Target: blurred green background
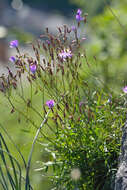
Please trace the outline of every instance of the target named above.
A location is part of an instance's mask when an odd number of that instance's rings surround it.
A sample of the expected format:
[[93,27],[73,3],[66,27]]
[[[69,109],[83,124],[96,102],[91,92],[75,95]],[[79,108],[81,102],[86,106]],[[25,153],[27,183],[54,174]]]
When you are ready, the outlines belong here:
[[[1,12],[2,18],[0,22],[0,34],[3,34],[1,30],[2,27],[8,30],[5,35],[0,35],[0,45],[4,42],[6,46],[8,45],[8,41],[13,38],[18,38],[20,42],[24,42],[31,41],[34,37],[38,36],[39,31],[34,30],[36,29],[27,30],[27,27],[23,25],[22,29],[20,25],[20,21],[17,26],[15,20],[15,15],[25,10],[24,5],[26,5],[31,8],[31,12],[34,8],[38,14],[39,11],[46,13],[46,19],[48,14],[58,14],[63,16],[67,19],[72,19],[71,21],[75,19],[74,15],[77,9],[80,8],[82,9],[84,13],[88,13],[88,20],[87,24],[82,26],[82,30],[85,32],[86,40],[84,45],[87,57],[91,66],[91,68],[94,73],[96,77],[101,78],[105,86],[105,88],[109,87],[113,89],[117,93],[119,93],[123,86],[127,84],[127,26],[127,0],[90,0],[92,1],[84,0],[27,0],[21,1],[17,0],[17,8],[14,0],[1,0],[0,3],[1,7],[4,7],[3,11]],[[21,120],[20,124],[18,121],[19,116],[15,114],[8,117],[10,114],[10,109],[4,97],[0,94],[0,113],[1,117],[0,121],[7,130],[14,140],[19,146],[26,159],[27,159],[33,137],[36,131],[28,125],[26,121]],[[50,184],[47,180],[46,177],[42,177],[42,173],[33,172],[32,182],[36,190],[46,190],[50,189]],[[46,152],[44,154],[44,150],[41,150],[41,145],[38,144],[35,149],[32,165],[32,169],[36,169],[37,165],[36,161],[41,160],[48,160],[48,156]],[[4,68],[3,63],[6,65],[8,61],[5,61],[8,59],[3,60],[3,54],[0,49],[0,63]],[[41,97],[34,100],[38,105],[41,101]],[[7,19],[7,15],[11,15],[11,17]],[[4,50],[8,52],[8,48],[6,47]],[[15,156],[16,156],[16,152],[12,149]],[[21,105],[23,110],[25,108]],[[43,14],[42,16],[42,22],[43,20]],[[36,20],[36,16],[35,18],[34,23]],[[38,125],[40,122],[38,120]],[[8,58],[8,54],[6,55]]]

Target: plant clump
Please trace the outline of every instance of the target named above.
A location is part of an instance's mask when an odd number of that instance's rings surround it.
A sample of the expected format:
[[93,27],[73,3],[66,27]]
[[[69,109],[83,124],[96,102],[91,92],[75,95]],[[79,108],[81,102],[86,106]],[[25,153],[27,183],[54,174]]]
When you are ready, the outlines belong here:
[[[3,75],[0,77],[1,81],[1,86],[0,90],[7,100],[11,108],[10,113],[16,112],[25,118],[37,132],[33,141],[32,147],[26,168],[25,190],[30,188],[29,174],[30,164],[34,146],[37,139],[41,142],[43,149],[47,151],[48,155],[48,162],[40,161],[40,167],[36,171],[49,172],[48,178],[52,183],[52,188],[58,190],[69,190],[74,189],[85,190],[107,190],[111,190],[115,175],[117,166],[117,161],[119,153],[121,132],[119,127],[124,124],[125,119],[126,105],[124,104],[125,100],[124,94],[116,96],[111,89],[107,92],[98,78],[94,77],[94,73],[92,69],[92,65],[89,61],[84,44],[86,37],[79,36],[79,27],[86,23],[87,13],[83,16],[82,12],[79,8],[76,14],[76,26],[69,27],[65,25],[57,28],[57,35],[50,34],[48,27],[42,36],[31,45],[35,56],[31,57],[27,52],[23,54],[20,49],[18,40],[14,40],[10,42],[10,48],[16,48],[17,54],[8,59],[15,68],[15,73],[8,68],[8,76]],[[27,88],[31,92],[26,94],[26,88],[24,84],[27,84]],[[24,105],[24,110],[21,109],[21,105]],[[126,94],[126,88],[122,89]],[[35,105],[39,102],[39,108]],[[34,101],[34,97],[37,97],[36,101]],[[48,130],[47,134],[44,130]],[[39,98],[41,95],[41,101]]]

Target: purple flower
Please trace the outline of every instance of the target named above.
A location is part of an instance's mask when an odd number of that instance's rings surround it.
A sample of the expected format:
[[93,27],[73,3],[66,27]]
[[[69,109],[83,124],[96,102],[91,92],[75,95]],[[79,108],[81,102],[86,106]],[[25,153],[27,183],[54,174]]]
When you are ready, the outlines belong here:
[[52,43],[48,40],[46,40],[47,44],[50,45]]
[[30,69],[33,74],[35,74],[37,67],[37,65],[35,63],[30,65]]
[[10,60],[13,64],[16,60],[17,59],[13,56],[12,56],[9,58],[9,62]]
[[122,89],[123,91],[123,92],[127,94],[127,86],[126,86]]
[[76,20],[79,22],[84,19],[81,15],[82,13],[83,12],[79,9],[78,8],[76,16]]
[[46,103],[46,104],[51,110],[52,106],[53,108],[55,103],[54,101],[55,100],[48,100]]
[[14,40],[10,42],[10,48],[17,48],[18,46],[18,40]]
[[76,27],[74,26],[72,26],[71,29],[72,31],[76,31]]
[[69,49],[65,49],[63,50],[59,53],[59,57],[64,61],[68,58],[71,58],[72,57],[72,53]]
[[77,11],[77,14],[81,15],[82,13],[82,12],[79,8]]

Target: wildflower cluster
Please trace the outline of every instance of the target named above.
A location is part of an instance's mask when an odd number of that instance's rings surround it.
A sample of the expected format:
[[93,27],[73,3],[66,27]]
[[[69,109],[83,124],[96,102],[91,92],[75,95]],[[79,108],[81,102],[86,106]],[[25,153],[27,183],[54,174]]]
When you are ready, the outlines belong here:
[[[36,41],[32,46],[35,54],[35,58],[32,58],[30,55],[21,53],[19,48],[19,44],[18,40],[14,40],[10,42],[10,48],[15,48],[17,51],[17,55],[13,56],[12,55],[9,59],[10,62],[14,63],[14,68],[15,66],[16,72],[14,76],[13,72],[8,69],[9,73],[8,77],[6,79],[4,75],[1,77],[2,81],[2,86],[1,91],[6,92],[6,90],[12,86],[16,89],[19,78],[23,78],[22,77],[26,71],[28,73],[27,78],[27,80],[31,83],[38,78],[43,78],[42,80],[47,86],[47,82],[43,77],[43,72],[48,73],[48,78],[56,76],[61,71],[62,75],[68,75],[69,69],[72,65],[73,63],[74,67],[74,68],[73,72],[71,69],[71,74],[74,79],[74,75],[75,70],[77,71],[76,67],[77,68],[81,66],[81,64],[77,65],[77,61],[76,59],[74,64],[73,61],[73,57],[78,54],[78,58],[79,60],[81,55],[78,50],[81,46],[82,40],[84,39],[80,39],[77,35],[78,27],[79,26],[70,28],[65,25],[62,27],[58,27],[58,33],[59,34],[55,35],[50,34],[48,28],[46,28],[46,33],[40,36],[41,39]],[[76,20],[80,21],[84,19],[81,17],[82,11],[78,9],[76,16]],[[73,35],[75,39],[71,40]],[[53,85],[53,80],[51,84]],[[65,73],[65,68],[66,70],[66,74]],[[65,87],[64,85],[63,90]]]
[[[34,42],[31,47],[33,50],[35,56],[31,57],[26,51],[25,55],[21,52],[18,40],[14,40],[10,42],[10,48],[15,48],[17,52],[15,56],[10,56],[9,61],[14,65],[15,71],[13,72],[8,67],[8,76],[2,75],[0,79],[1,83],[0,91],[2,92],[7,99],[11,107],[11,113],[17,112],[23,116],[37,131],[37,137],[40,131],[41,131],[40,141],[46,139],[49,143],[48,155],[50,152],[49,161],[53,169],[53,174],[50,179],[56,189],[66,189],[68,190],[76,188],[81,189],[96,189],[96,185],[102,187],[101,180],[105,179],[107,167],[111,172],[112,167],[116,166],[114,162],[110,164],[108,160],[116,160],[118,147],[118,145],[115,150],[110,149],[110,144],[115,145],[119,138],[119,134],[115,133],[117,122],[116,118],[113,117],[113,109],[112,104],[113,100],[107,103],[108,107],[105,107],[107,99],[109,99],[109,96],[99,92],[100,88],[94,86],[95,90],[91,90],[91,85],[88,79],[88,73],[90,66],[83,43],[86,38],[85,37],[81,38],[78,34],[79,27],[81,22],[86,22],[86,15],[83,16],[82,11],[78,9],[75,17],[77,22],[77,26],[69,27],[65,25],[57,28],[57,31],[55,35],[51,34],[47,27],[45,33],[41,35],[39,39]],[[42,169],[48,170],[48,163],[42,162]],[[45,133],[42,127],[44,125],[50,131],[50,135]],[[112,132],[110,135],[110,123],[112,123]],[[105,180],[109,181],[110,177],[108,176]],[[23,109],[21,108],[21,104],[25,105]],[[117,109],[114,116],[115,117],[117,116]],[[39,108],[36,106],[39,101]],[[122,90],[126,93],[126,88]],[[104,129],[101,127],[103,122]],[[40,127],[37,125],[40,121]],[[42,143],[45,150],[45,144]],[[36,97],[36,101],[34,101],[34,97]],[[19,101],[15,101],[16,97]],[[97,161],[100,166],[98,167]],[[102,172],[102,167],[104,171]]]

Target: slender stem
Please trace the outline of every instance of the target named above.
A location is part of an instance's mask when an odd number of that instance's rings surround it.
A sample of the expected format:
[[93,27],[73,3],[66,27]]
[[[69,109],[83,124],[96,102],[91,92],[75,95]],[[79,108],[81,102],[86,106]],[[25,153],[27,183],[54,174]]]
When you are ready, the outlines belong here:
[[37,131],[33,141],[31,150],[29,156],[27,165],[26,170],[26,177],[25,190],[27,190],[27,187],[29,187],[29,173],[31,161],[32,155],[34,149],[34,145],[35,145],[37,139],[41,129],[47,120],[48,116],[50,112],[50,110],[49,110],[46,115],[43,121]]
[[[7,97],[7,98],[9,102],[12,107],[12,109],[13,107],[15,111],[16,110],[19,114],[24,116],[24,118],[26,118],[37,130],[38,128],[38,127],[34,122],[33,120],[32,120],[26,115],[21,111],[16,108],[11,101],[9,97]],[[45,139],[49,140],[52,144],[53,142],[53,141],[47,137],[44,133],[41,133]]]
[[32,105],[32,83],[30,83],[30,87],[31,95],[31,107]]
[[64,92],[65,95],[65,87],[64,76],[62,74],[62,80]]
[[21,79],[22,75],[20,78],[21,91],[23,97],[24,96],[24,92],[22,82],[22,77]]
[[114,14],[113,10],[108,4],[106,0],[104,0],[105,3],[109,10],[115,18],[119,24],[121,28],[122,28],[125,33],[126,33],[126,27],[125,29],[124,25],[122,25],[119,19],[115,13]]
[[[30,108],[42,119],[43,118],[41,114],[31,105]],[[24,97],[19,94],[17,94],[24,102],[25,103],[27,104],[27,102]]]

